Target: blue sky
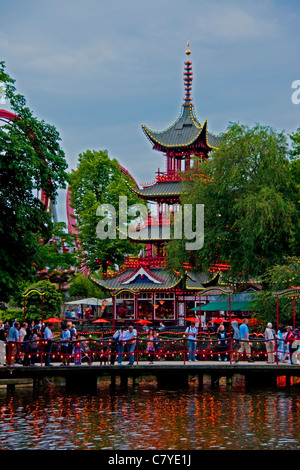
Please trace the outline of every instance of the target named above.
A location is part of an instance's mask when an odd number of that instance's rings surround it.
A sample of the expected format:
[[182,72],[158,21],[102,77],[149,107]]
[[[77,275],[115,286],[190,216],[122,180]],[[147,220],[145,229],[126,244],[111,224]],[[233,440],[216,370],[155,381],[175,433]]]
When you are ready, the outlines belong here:
[[[300,79],[299,49],[300,41],[300,3],[296,0],[255,0],[251,2],[240,0],[150,0],[113,0],[109,2],[100,0],[0,0],[1,27],[0,32],[0,59],[5,61],[8,73],[16,80],[16,88],[27,98],[27,103],[37,117],[55,125],[59,132],[70,169],[76,168],[78,155],[88,149],[105,149],[133,174],[138,184],[152,181],[158,168],[164,170],[164,157],[153,149],[141,130],[142,123],[156,129],[163,129],[177,118],[184,96],[183,71],[187,39],[190,45],[194,76],[192,95],[198,118],[202,121],[207,119],[209,130],[218,133],[226,129],[230,120],[253,126],[256,122],[274,127],[277,131],[294,132],[300,125],[300,106],[292,103],[292,81]],[[57,207],[59,219],[65,221],[65,192],[61,191]]]

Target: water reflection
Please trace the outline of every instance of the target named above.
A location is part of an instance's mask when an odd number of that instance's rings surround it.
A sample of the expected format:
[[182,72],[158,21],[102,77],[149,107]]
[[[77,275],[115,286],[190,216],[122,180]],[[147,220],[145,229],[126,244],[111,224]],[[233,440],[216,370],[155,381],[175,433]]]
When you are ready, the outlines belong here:
[[200,391],[194,383],[185,391],[157,389],[155,382],[144,379],[137,385],[124,389],[118,386],[112,390],[108,381],[102,381],[94,395],[78,394],[66,394],[63,386],[60,382],[47,383],[40,393],[33,392],[31,388],[18,389],[10,395],[4,390],[0,390],[0,449],[39,449],[43,450],[92,449],[165,449],[181,450],[204,449],[300,449],[300,433],[298,387],[270,389],[262,391],[246,390],[241,386],[228,388],[225,383],[216,390],[204,385]]

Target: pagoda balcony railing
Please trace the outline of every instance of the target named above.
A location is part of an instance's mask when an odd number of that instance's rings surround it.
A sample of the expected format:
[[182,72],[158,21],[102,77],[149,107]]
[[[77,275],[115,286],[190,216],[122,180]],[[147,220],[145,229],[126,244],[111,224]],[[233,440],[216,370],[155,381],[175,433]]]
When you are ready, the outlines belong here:
[[[165,267],[166,260],[165,256],[146,256],[134,257],[127,255],[125,259],[124,265],[128,268],[143,266],[161,267]],[[210,269],[211,272],[226,271],[229,269],[229,263],[225,261],[219,261],[213,265]],[[186,262],[182,266],[187,270],[192,270],[191,266]]]
[[144,189],[152,186],[156,183],[161,182],[179,182],[186,178],[184,176],[181,172],[181,170],[170,170],[167,172],[161,172],[159,169],[156,173],[155,180],[151,181],[152,182],[143,183],[141,184]]
[[153,226],[171,226],[171,219],[163,214],[162,214],[161,218],[153,217],[149,218],[142,223],[144,224],[136,225],[137,226],[131,225],[128,228],[129,232],[130,231],[138,232],[146,228]]
[[182,181],[183,177],[181,170],[170,170],[166,172],[161,172],[159,169],[156,173],[156,182],[173,182]]
[[153,256],[135,257],[127,256],[124,263],[127,268],[136,268],[141,266],[152,267],[164,267],[165,265],[165,261],[166,261],[164,256]]

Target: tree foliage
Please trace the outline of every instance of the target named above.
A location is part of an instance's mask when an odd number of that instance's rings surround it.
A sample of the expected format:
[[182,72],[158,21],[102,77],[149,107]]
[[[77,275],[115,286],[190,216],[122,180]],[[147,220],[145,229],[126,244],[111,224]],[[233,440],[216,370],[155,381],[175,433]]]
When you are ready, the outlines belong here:
[[[72,249],[75,245],[74,237],[66,231],[66,224],[63,222],[56,222],[53,226],[51,239],[47,243],[43,243],[39,251],[38,256],[35,261],[36,269],[40,270],[47,267],[49,272],[51,272],[58,268],[66,269],[77,266],[77,257]],[[70,251],[63,251],[64,246],[68,247]]]
[[38,120],[27,106],[25,98],[16,92],[14,81],[5,71],[5,63],[0,61],[0,80],[3,84],[3,95],[9,105],[11,112],[15,114],[16,118],[0,126],[0,211],[1,215],[0,226],[0,298],[6,299],[13,290],[16,282],[21,279],[32,276],[34,271],[33,264],[39,252],[39,238],[46,239],[51,238],[52,227],[51,216],[37,196],[37,192],[42,188],[53,204],[56,200],[58,189],[64,187],[67,179],[67,165],[63,151],[60,146],[60,137],[54,126],[48,124],[43,120]]
[[282,264],[287,256],[296,255],[299,241],[299,207],[298,203],[299,195],[297,184],[289,157],[287,139],[284,134],[275,132],[272,128],[256,125],[252,128],[232,122],[220,147],[212,152],[208,160],[192,171],[192,183],[185,185],[182,200],[183,204],[204,204],[204,247],[200,250],[192,252],[182,251],[182,242],[173,241],[167,249],[169,266],[177,253],[181,261],[185,261],[203,272],[219,261],[228,261],[230,265],[228,276],[231,280],[246,280],[257,278],[273,265]]
[[90,280],[89,278],[80,273],[79,273],[70,281],[70,287],[68,291],[70,297],[85,298],[95,297],[96,298],[104,298],[105,294],[94,284]]
[[[57,290],[55,284],[54,284],[47,280],[42,280],[44,281],[39,281],[29,286],[28,289],[37,289],[45,293],[44,295],[43,310],[43,315],[44,319],[50,318],[54,316],[59,316],[61,308],[62,302],[62,298],[61,294]],[[34,320],[41,320],[42,310],[42,305],[41,296],[37,293],[31,293],[26,299],[26,318]]]
[[125,255],[128,253],[136,254],[140,247],[131,243],[129,239],[120,239],[117,232],[115,239],[108,238],[104,239],[97,238],[97,228],[100,218],[97,214],[98,207],[102,204],[111,204],[116,210],[116,214],[117,218],[116,223],[118,226],[118,220],[119,196],[126,196],[128,205],[136,204],[141,202],[130,190],[126,183],[133,185],[133,183],[128,176],[123,174],[116,159],[110,159],[108,155],[105,151],[93,151],[89,150],[79,155],[77,170],[73,170],[70,175],[71,199],[71,203],[75,211],[78,227],[79,237],[83,252],[83,261],[93,272],[101,267],[103,273],[107,272],[108,266],[119,265],[123,263]]
[[[255,295],[252,304],[258,318],[264,319],[266,322],[270,321],[276,326],[276,297],[273,293],[280,293],[290,289],[295,288],[300,286],[300,259],[296,257],[288,258],[285,263],[281,265],[275,265],[267,269],[261,279],[265,288]],[[278,296],[280,312],[280,325],[292,325],[293,306],[292,299],[288,296],[298,292],[292,292]],[[296,324],[299,325],[300,317],[299,310],[297,307],[296,312]],[[295,301],[298,305],[299,300]]]

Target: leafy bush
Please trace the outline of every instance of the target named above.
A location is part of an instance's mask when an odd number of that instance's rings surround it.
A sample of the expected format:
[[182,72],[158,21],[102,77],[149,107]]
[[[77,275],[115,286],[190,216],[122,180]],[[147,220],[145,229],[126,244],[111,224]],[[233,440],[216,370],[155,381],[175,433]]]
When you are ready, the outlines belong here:
[[21,322],[23,318],[23,310],[21,309],[17,309],[9,308],[5,310],[0,310],[0,318],[4,323],[7,321],[11,320],[15,320],[16,318]]

